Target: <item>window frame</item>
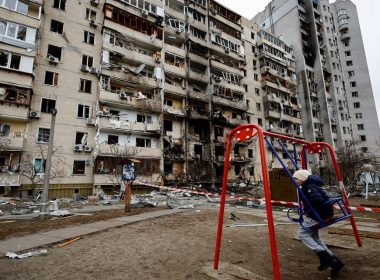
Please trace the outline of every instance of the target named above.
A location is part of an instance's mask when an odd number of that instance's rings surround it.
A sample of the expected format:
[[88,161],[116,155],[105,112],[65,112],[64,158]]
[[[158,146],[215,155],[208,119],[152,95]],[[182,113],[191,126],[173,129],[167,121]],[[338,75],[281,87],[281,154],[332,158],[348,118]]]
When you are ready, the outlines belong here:
[[[45,71],[44,84],[44,85],[49,86],[57,87],[58,85],[59,75],[60,74],[55,72],[49,71]],[[52,73],[53,74],[52,79],[52,84],[46,83],[47,74],[49,73]]]
[[[42,127],[38,127],[37,132],[37,143],[42,144],[47,144],[49,143],[50,135],[50,128]],[[47,140],[46,137],[45,139],[46,135],[41,135],[41,139],[40,137],[40,133],[42,130],[49,131],[49,134]]]
[[[86,161],[84,160],[74,160],[73,163],[72,175],[86,175]],[[76,168],[75,164],[77,163],[79,163],[83,164],[83,173],[75,173],[75,166]]]

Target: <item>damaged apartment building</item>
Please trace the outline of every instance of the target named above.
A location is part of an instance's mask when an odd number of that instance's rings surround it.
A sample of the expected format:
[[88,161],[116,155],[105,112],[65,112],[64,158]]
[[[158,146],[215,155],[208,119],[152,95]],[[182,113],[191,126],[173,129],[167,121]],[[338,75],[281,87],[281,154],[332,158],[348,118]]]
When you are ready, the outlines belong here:
[[[52,197],[65,196],[75,193],[90,194],[96,186],[111,191],[119,188],[122,165],[131,160],[135,163],[138,179],[135,183],[144,182],[169,185],[191,184],[211,189],[221,185],[226,139],[230,130],[242,124],[256,123],[267,130],[303,139],[301,112],[297,92],[295,55],[292,48],[277,36],[213,0],[97,0],[70,1],[60,0],[33,1],[5,0],[0,2],[0,87],[0,130],[2,138],[10,139],[11,145],[4,145],[1,149],[0,162],[1,168],[0,187],[11,188],[13,195],[20,195],[21,191],[30,191],[34,185],[41,186],[44,175],[47,142],[50,136],[51,109],[57,109],[54,144],[57,148],[50,186]],[[235,145],[231,155],[231,168],[228,175],[232,183],[261,181],[256,141]],[[21,166],[31,162],[33,178],[24,175]],[[270,168],[276,168],[272,154],[267,153]],[[284,143],[290,152],[295,148],[291,143]],[[273,143],[280,151],[279,143]]]

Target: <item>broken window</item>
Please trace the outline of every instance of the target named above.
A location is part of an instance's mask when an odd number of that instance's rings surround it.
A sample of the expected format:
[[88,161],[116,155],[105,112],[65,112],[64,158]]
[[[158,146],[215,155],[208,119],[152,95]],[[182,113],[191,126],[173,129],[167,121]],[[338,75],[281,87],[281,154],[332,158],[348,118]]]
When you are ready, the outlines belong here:
[[90,106],[86,105],[79,104],[78,106],[77,117],[80,118],[84,118],[88,119],[90,115]]
[[190,34],[195,37],[204,41],[206,40],[206,32],[203,31],[193,27],[194,26],[190,26]]
[[86,19],[91,21],[95,21],[96,19],[96,11],[86,8]]
[[203,147],[202,145],[194,144],[194,153],[195,155],[199,155],[202,156],[203,151]]
[[253,149],[248,149],[248,158],[253,158]]
[[35,158],[34,161],[34,167],[33,165],[34,173],[37,174],[44,174],[45,172],[46,164],[46,160],[39,158]]
[[85,173],[85,161],[81,160],[80,161],[76,160],[74,160],[73,167],[73,175],[84,175]]
[[44,84],[47,85],[57,86],[58,82],[58,80],[59,74],[54,72],[46,71],[45,74]]
[[215,18],[211,18],[210,23],[211,21],[211,26],[216,28],[231,36],[232,36],[240,40],[241,38],[241,32],[220,21],[216,20]]
[[169,64],[183,69],[185,64],[185,59],[182,57],[172,53],[165,52],[165,62]]
[[241,16],[222,6],[216,2],[215,1],[211,1],[210,4],[210,9],[212,13],[216,13],[227,19],[236,23],[239,23]]
[[53,57],[59,60],[60,61],[61,59],[62,49],[63,48],[52,45],[48,45],[48,50],[47,55],[48,59],[49,57]]
[[53,5],[54,8],[62,10],[66,10],[65,9],[66,0],[54,0]]
[[108,138],[107,143],[110,144],[118,144],[119,142],[119,136],[117,135],[108,135]]
[[137,120],[135,121],[142,123],[151,124],[152,122],[152,116],[148,115],[145,115],[137,114]]
[[9,135],[10,129],[10,125],[6,124],[1,124],[0,122],[0,136],[3,137],[8,137]]
[[82,58],[82,65],[89,67],[93,67],[93,57],[85,55],[83,55]]
[[85,30],[84,33],[84,42],[89,44],[94,45],[95,43],[95,34],[91,32]]
[[51,113],[51,110],[54,109],[55,109],[56,104],[56,100],[48,99],[46,98],[42,98],[41,105],[41,112],[44,113]]
[[84,79],[80,79],[80,87],[79,91],[82,92],[87,93],[91,93],[91,89],[92,81],[90,80]]
[[49,142],[50,134],[50,129],[48,128],[39,128],[38,132],[38,136],[37,141],[40,143],[47,143]]
[[169,99],[165,99],[164,102],[165,105],[168,106],[172,107],[173,105],[173,101]]
[[151,148],[151,139],[145,138],[136,138],[136,147],[140,147]]
[[75,143],[77,145],[87,145],[88,133],[86,132],[76,132]]
[[173,122],[169,120],[164,120],[164,132],[168,132],[166,131],[172,132],[173,130]]
[[61,22],[53,19],[51,20],[50,31],[53,32],[54,32],[62,35],[63,33],[63,29],[64,23]]
[[182,21],[174,18],[168,18],[166,21],[168,25],[175,29],[176,29],[180,32],[184,32],[185,30],[185,22]]

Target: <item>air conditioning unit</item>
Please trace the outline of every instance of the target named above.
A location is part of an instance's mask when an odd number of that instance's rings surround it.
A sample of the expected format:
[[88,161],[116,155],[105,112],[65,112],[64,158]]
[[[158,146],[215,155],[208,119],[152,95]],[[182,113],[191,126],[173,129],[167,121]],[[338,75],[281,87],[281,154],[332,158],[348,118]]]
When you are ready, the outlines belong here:
[[98,69],[95,67],[91,67],[90,70],[91,73],[94,74],[98,74]]
[[141,12],[143,17],[147,17],[149,14],[149,12],[145,10],[141,10],[143,11]]
[[221,78],[217,76],[215,76],[214,79],[216,82],[221,82]]
[[33,111],[29,113],[29,117],[32,119],[39,119],[40,117],[40,112],[34,111]]
[[97,6],[99,4],[99,0],[90,0],[91,5]]
[[120,92],[119,95],[121,99],[127,99],[127,94],[124,92]]
[[228,47],[224,47],[225,52],[228,53],[229,53],[229,48]]
[[87,118],[87,125],[91,125],[91,126],[95,125],[95,119],[93,119],[89,118],[88,120]]
[[91,164],[91,160],[89,159],[85,161],[86,166],[87,165],[90,165]]
[[90,69],[87,65],[82,64],[81,67],[81,71],[85,72],[89,72],[89,68]]
[[56,64],[59,62],[59,59],[51,55],[48,56],[49,63]]
[[85,147],[84,145],[84,151],[87,152],[91,152],[92,150],[92,148],[91,147],[86,145]]
[[83,145],[81,144],[76,144],[74,147],[74,151],[83,151]]

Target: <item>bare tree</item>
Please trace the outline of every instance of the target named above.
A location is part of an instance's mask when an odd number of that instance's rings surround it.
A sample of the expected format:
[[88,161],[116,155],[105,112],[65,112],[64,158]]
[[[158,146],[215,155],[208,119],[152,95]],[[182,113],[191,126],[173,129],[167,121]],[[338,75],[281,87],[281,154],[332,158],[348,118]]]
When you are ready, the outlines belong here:
[[362,153],[356,149],[356,142],[351,142],[343,147],[342,147],[337,150],[338,162],[341,172],[343,176],[343,180],[344,184],[348,187],[351,192],[355,192],[357,189],[357,182],[358,176],[364,171],[366,163],[367,164],[376,162],[376,158],[373,154],[367,153]]
[[[20,175],[28,180],[32,186],[32,191],[34,197],[36,194],[36,189],[38,185],[42,185],[44,180],[45,166],[46,159],[47,155],[47,145],[35,142],[32,146],[35,153],[31,154],[27,153],[21,158],[19,170]],[[64,178],[67,176],[65,169],[66,163],[62,153],[63,147],[61,146],[54,146],[52,152],[52,166],[50,174],[50,180],[56,180]],[[40,163],[38,166],[35,161],[36,158],[40,159]]]

